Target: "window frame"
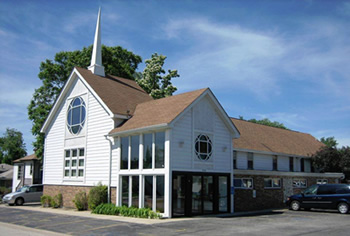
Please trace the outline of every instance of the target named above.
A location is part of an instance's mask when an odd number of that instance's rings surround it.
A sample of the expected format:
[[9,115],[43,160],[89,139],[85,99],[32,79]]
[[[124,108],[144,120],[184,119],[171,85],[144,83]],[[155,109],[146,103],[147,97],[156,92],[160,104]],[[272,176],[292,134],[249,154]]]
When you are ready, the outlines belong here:
[[323,185],[324,184],[328,184],[328,179],[317,179],[316,182],[316,184]]
[[[292,187],[295,188],[306,188],[308,187],[307,180],[308,179],[302,178],[295,178],[297,179],[293,179]],[[301,186],[302,181],[306,182],[305,183],[305,186]],[[297,184],[294,183],[296,182]]]
[[[264,189],[281,189],[282,187],[282,179],[280,178],[264,178]],[[266,186],[265,183],[266,180],[271,180],[271,186]],[[278,180],[279,184],[279,186],[274,186],[274,180]]]
[[[212,161],[213,152],[214,147],[212,139],[209,134],[201,133],[197,134],[195,140],[194,145],[194,149],[195,155],[197,158],[196,160],[203,162]],[[202,145],[206,145],[206,152],[202,152]],[[205,139],[204,141],[202,138],[203,136]],[[202,157],[206,156],[205,157],[205,158]]]
[[[254,182],[253,178],[234,178],[233,183],[235,189],[253,189],[254,187]],[[248,184],[249,179],[251,182],[251,187],[245,187],[243,183],[244,183],[245,179],[246,180]],[[235,180],[241,180],[241,186],[236,186],[235,184]]]
[[[87,112],[86,105],[84,99],[80,96],[78,96],[71,99],[69,104],[68,107],[66,115],[66,126],[70,134],[75,136],[80,134],[83,129],[86,122],[87,116]],[[73,115],[77,113],[72,112],[76,109],[79,109],[79,122],[75,124],[73,124],[74,117],[73,119]],[[74,103],[78,98],[80,102],[80,104],[78,105],[74,105]],[[78,129],[76,132],[72,129],[76,127],[78,127]],[[84,119],[82,119],[82,116],[84,116]]]
[[[81,147],[77,148],[72,148],[66,149],[64,150],[63,167],[63,179],[66,180],[81,180],[86,177],[85,176],[86,156],[86,151],[84,147]],[[75,171],[75,175],[72,175],[73,171]],[[66,171],[68,171],[68,175],[66,175]],[[83,165],[80,165],[82,160]],[[67,156],[68,151],[69,152],[69,156]],[[80,175],[81,170],[82,171],[82,175]],[[67,166],[67,160],[69,164]],[[73,166],[73,160],[75,164]],[[80,152],[83,151],[83,153]]]

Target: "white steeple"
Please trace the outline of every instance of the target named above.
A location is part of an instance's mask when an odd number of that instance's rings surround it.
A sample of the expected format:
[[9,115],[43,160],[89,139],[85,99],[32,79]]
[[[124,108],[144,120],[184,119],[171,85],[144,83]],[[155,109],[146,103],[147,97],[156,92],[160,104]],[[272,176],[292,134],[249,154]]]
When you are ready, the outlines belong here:
[[98,14],[98,15],[95,34],[91,62],[90,66],[87,68],[94,74],[102,76],[106,76],[105,75],[104,67],[102,65],[102,51],[101,42],[100,25],[100,21],[101,9],[100,7]]

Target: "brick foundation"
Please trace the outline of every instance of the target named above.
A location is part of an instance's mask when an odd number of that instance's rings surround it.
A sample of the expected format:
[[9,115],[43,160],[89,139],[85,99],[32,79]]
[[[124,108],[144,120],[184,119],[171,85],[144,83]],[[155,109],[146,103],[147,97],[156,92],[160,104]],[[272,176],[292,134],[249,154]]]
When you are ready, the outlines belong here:
[[[62,194],[63,206],[63,207],[68,208],[75,208],[75,206],[73,202],[75,195],[76,194],[82,191],[86,192],[87,196],[89,192],[92,187],[93,186],[77,186],[57,185],[44,185],[44,189],[43,194],[46,195],[52,196],[52,197],[60,193]],[[111,187],[111,202],[115,204],[116,200],[116,187]]]
[[[235,175],[235,178],[253,178],[253,189],[235,189],[234,198],[234,207],[236,212],[247,211],[259,210],[273,208],[282,208],[286,207],[285,203],[284,203],[287,197],[293,194],[297,194],[306,189],[304,188],[293,188],[292,185],[293,179],[307,179],[307,187],[316,184],[317,180],[322,178],[310,177],[303,177],[269,176],[247,175]],[[273,189],[264,188],[264,178],[281,178],[282,184],[281,188]],[[327,178],[329,183],[337,183],[337,179],[333,178]],[[257,191],[256,192],[256,198],[253,197],[253,190]]]

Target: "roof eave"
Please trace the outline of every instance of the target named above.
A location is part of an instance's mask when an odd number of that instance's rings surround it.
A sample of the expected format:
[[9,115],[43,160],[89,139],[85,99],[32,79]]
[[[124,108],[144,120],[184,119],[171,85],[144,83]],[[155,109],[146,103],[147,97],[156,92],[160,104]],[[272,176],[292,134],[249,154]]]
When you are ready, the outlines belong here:
[[112,137],[121,136],[133,133],[142,133],[148,131],[155,131],[163,129],[171,128],[168,123],[165,123],[161,124],[154,125],[138,128],[126,130],[118,132],[116,132],[108,134],[108,136]]

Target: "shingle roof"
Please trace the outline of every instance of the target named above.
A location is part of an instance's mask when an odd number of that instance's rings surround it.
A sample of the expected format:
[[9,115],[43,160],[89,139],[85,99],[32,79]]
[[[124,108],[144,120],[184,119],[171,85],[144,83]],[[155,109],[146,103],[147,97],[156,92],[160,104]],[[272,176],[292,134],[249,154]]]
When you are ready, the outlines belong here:
[[0,174],[0,179],[3,180],[12,180],[13,178],[13,169],[9,169],[9,170]]
[[110,75],[106,75],[105,77],[93,74],[91,71],[79,67],[75,67],[78,71],[107,106],[114,114],[126,115],[135,113],[134,112],[137,104],[153,100],[135,81]]
[[39,160],[35,154],[33,154],[17,159],[14,161],[12,162],[16,163],[24,161],[37,160]]
[[13,169],[13,166],[8,164],[2,163],[4,164],[0,164],[0,173],[5,172],[11,169]]
[[309,134],[262,125],[237,119],[231,118],[232,121],[240,132],[241,135],[240,138],[233,140],[233,145],[234,149],[244,149],[268,152],[279,153],[290,155],[307,156],[313,154],[325,145]]
[[172,96],[160,99],[142,103],[137,105],[135,112],[132,118],[131,118],[121,126],[114,129],[109,133],[111,134],[123,131],[136,129],[146,127],[162,124],[169,124],[182,112],[191,104],[203,93],[208,89],[206,88],[204,89],[196,90],[194,91]]

